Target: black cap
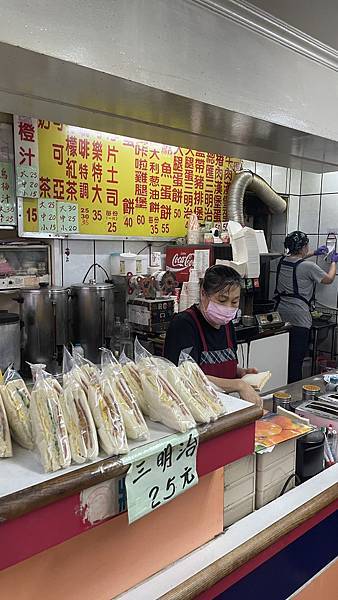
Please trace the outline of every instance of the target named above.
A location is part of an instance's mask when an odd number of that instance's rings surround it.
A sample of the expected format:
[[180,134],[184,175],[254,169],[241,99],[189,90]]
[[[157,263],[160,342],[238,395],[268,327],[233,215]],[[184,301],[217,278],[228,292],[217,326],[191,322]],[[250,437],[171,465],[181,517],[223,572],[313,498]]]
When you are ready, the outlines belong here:
[[309,244],[309,238],[304,232],[297,230],[287,235],[284,242],[284,247],[292,254],[299,252],[304,247]]

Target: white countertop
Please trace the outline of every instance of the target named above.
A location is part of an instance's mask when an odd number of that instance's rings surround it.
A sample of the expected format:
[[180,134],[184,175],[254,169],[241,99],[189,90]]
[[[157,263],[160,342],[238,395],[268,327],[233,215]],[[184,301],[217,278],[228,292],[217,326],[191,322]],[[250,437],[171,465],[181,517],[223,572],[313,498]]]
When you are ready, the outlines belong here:
[[[73,465],[68,468],[51,473],[44,473],[37,453],[28,451],[13,443],[13,458],[0,458],[0,498],[30,487],[56,478],[67,473],[86,467],[88,463],[81,465]],[[175,433],[166,426],[147,420],[150,433],[150,440],[138,442],[127,441],[131,452],[124,456],[128,457],[133,449],[146,444],[150,444],[160,439]],[[223,394],[219,394],[227,408],[228,414],[236,412],[248,407],[250,403],[234,397]],[[103,452],[96,460],[92,462],[93,468],[93,473],[95,470],[95,464],[104,459],[108,458]]]

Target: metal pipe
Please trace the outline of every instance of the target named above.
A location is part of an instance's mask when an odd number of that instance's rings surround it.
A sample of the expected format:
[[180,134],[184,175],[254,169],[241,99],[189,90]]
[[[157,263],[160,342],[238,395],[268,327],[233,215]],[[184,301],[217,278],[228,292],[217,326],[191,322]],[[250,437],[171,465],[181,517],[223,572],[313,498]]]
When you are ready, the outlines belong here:
[[264,179],[248,170],[244,170],[236,174],[229,187],[227,205],[228,220],[238,221],[241,225],[244,225],[244,218],[243,207],[244,195],[246,191],[253,191],[267,206],[271,213],[281,213],[285,212],[287,206],[286,201],[273,190]]

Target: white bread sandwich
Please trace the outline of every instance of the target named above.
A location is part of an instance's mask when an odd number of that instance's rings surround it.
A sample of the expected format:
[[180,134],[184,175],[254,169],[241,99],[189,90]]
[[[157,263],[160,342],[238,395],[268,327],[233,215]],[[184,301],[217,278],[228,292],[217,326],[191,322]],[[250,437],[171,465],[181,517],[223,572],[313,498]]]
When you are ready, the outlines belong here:
[[128,452],[127,438],[120,409],[111,385],[107,378],[103,378],[96,381],[92,380],[88,388],[88,401],[96,426],[101,446],[108,456],[123,454]]
[[32,450],[34,446],[30,410],[30,395],[26,386],[23,380],[15,370],[10,368],[5,372],[4,379],[4,384],[2,392],[2,397],[6,412],[13,439],[20,445],[27,449]]
[[79,464],[83,463],[88,460],[93,460],[97,458],[99,450],[97,434],[95,424],[88,403],[87,396],[79,383],[73,379],[68,382],[60,396],[60,400],[65,420],[66,428],[68,433],[71,453],[73,461]]
[[12,446],[9,426],[5,409],[3,401],[3,390],[5,389],[3,384],[0,384],[0,458],[6,458],[12,456]]

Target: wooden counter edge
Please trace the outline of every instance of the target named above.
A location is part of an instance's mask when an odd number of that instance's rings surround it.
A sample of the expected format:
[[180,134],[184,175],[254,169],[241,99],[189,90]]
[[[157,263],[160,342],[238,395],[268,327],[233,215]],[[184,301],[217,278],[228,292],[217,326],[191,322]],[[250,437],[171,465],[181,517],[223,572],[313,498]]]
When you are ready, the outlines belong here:
[[[85,489],[108,480],[126,475],[129,465],[123,465],[118,457],[111,457],[95,463],[90,463],[77,470],[62,474],[54,478],[0,498],[0,524],[7,521],[12,520],[32,511],[43,507],[80,492]],[[239,429],[255,421],[262,416],[263,412],[259,407],[253,405],[239,411],[226,415],[215,422],[198,427],[201,443],[207,441],[235,429]]]
[[161,596],[159,600],[192,600],[205,591],[257,556],[260,553],[322,510],[336,500],[338,496],[338,483],[335,483],[324,491],[307,501],[307,502],[262,531],[252,538],[237,548],[217,560],[188,579],[184,582],[165,594]]

